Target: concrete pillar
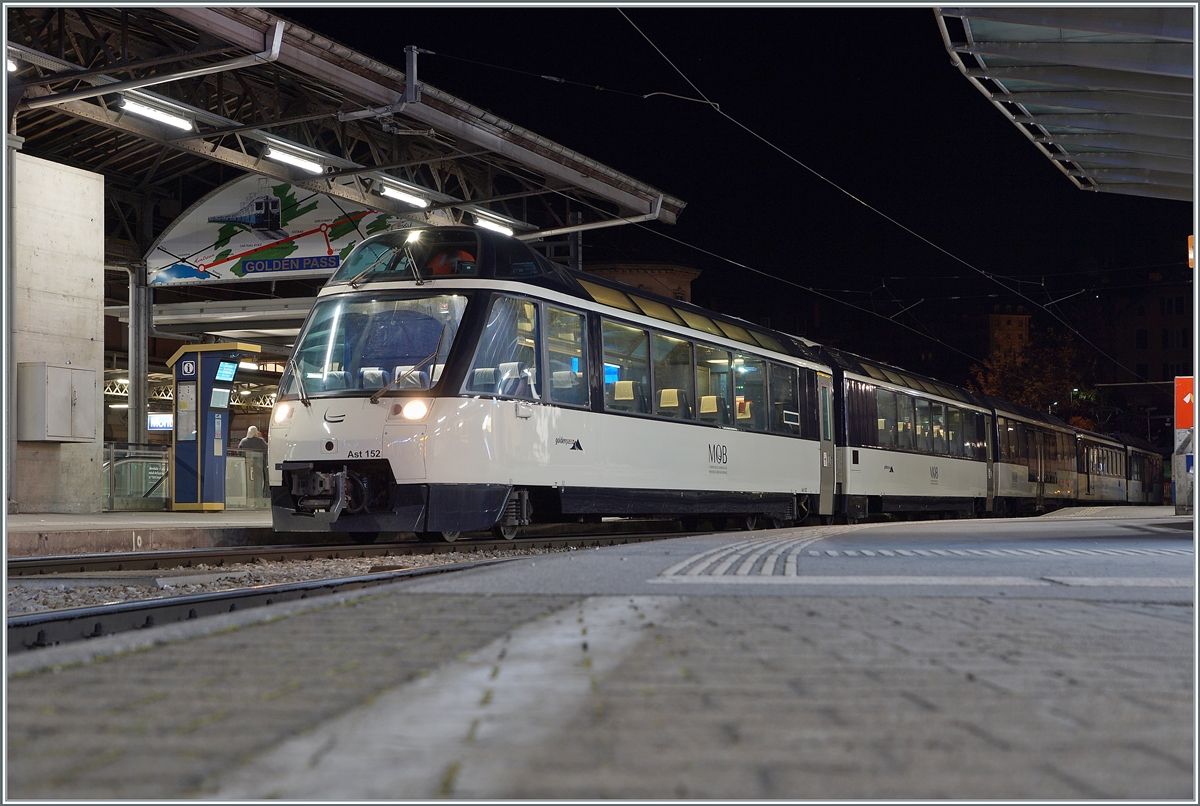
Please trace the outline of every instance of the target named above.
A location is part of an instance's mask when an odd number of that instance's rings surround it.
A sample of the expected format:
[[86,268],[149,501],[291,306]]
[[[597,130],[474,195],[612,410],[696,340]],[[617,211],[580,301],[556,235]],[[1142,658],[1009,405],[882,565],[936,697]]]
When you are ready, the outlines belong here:
[[[11,371],[23,363],[39,363],[90,371],[97,380],[93,389],[79,398],[92,406],[97,432],[87,440],[30,439],[17,441],[11,493],[21,512],[99,513],[103,505],[103,412],[104,335],[103,320],[104,284],[104,176],[10,150],[11,179],[8,211],[12,253],[8,268],[11,273],[13,338]],[[14,384],[16,397],[15,419],[28,404],[28,396]]]
[[6,145],[6,177],[5,198],[8,202],[3,211],[3,230],[5,234],[4,253],[4,281],[3,286],[5,298],[4,312],[5,324],[3,331],[3,351],[5,360],[4,391],[4,410],[0,417],[5,437],[5,488],[8,514],[18,514],[18,508],[15,490],[16,449],[15,428],[15,379],[16,375],[15,346],[15,273],[13,267],[13,234],[12,207],[14,175],[14,156],[22,147],[24,138],[8,133]]

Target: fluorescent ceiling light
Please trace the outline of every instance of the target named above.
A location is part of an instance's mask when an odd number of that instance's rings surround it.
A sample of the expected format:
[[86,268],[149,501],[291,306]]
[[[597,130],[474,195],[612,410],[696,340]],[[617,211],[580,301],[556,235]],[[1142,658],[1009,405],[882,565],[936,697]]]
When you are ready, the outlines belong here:
[[8,72],[13,72],[17,71],[18,67],[17,63],[13,59],[9,58],[5,61],[7,61],[7,68]]
[[145,105],[127,98],[122,98],[121,106],[126,111],[133,114],[151,119],[184,130],[194,130],[194,124],[187,118],[169,113],[161,109]]
[[289,164],[300,168],[311,173],[320,174],[325,172],[324,166],[316,162],[288,152],[277,150],[272,147],[266,150],[263,156],[269,159]]
[[510,236],[514,235],[513,230],[495,221],[478,216],[476,216],[475,223],[478,226],[497,232]]
[[382,195],[400,200],[412,206],[420,208],[425,208],[429,206],[429,201],[411,194],[389,185],[383,185],[379,191]]
[[259,369],[259,365],[252,361],[240,361],[238,365],[239,368],[244,369],[256,371]]

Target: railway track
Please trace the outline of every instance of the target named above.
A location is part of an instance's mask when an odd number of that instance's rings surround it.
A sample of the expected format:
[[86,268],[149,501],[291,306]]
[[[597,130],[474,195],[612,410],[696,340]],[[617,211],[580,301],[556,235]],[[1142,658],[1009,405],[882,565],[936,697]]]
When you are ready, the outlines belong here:
[[349,577],[268,585],[218,592],[185,595],[96,606],[46,611],[10,617],[7,623],[7,653],[11,654],[173,623],[183,622],[230,612],[357,590],[391,583],[401,579],[462,570],[510,561],[506,559],[492,559],[479,562],[374,573]]
[[689,536],[690,532],[657,532],[518,537],[512,540],[462,540],[451,543],[398,542],[366,545],[342,544],[286,546],[261,546],[69,555],[60,555],[8,558],[7,571],[9,579],[58,574],[116,571],[163,570],[204,565],[218,567],[261,560],[277,562],[368,557],[396,557],[457,552],[465,553],[533,548],[554,548],[607,546]]
[[[17,653],[231,612],[387,584],[408,578],[452,572],[509,561],[513,558],[491,558],[470,562],[420,568],[397,569],[383,565],[380,570],[354,576],[254,586],[247,588],[127,601],[117,603],[43,611],[12,616],[7,619],[7,653]],[[678,532],[660,532],[486,540],[436,544],[402,543],[372,545],[272,546],[153,552],[14,558],[8,561],[9,580],[43,579],[74,574],[113,571],[162,570],[203,566],[219,567],[262,560],[275,562],[368,557],[399,558],[413,555],[532,548],[588,547],[627,544],[687,536]]]

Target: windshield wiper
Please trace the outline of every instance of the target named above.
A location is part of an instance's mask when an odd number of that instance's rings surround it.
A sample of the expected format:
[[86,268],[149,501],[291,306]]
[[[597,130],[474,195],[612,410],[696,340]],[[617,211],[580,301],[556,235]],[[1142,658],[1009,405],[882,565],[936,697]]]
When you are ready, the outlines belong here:
[[386,258],[394,256],[394,251],[383,252],[373,263],[348,282],[353,288],[357,289],[367,275],[373,271],[378,264]]
[[443,326],[433,353],[391,381],[372,395],[369,402],[376,405],[383,394],[393,388],[427,362],[436,359],[440,350],[440,345],[443,339],[446,328],[445,324]]
[[307,407],[311,407],[311,402],[304,387],[303,378],[299,368],[298,364],[293,356],[288,358],[287,366],[292,370],[299,392],[300,399],[303,405]]

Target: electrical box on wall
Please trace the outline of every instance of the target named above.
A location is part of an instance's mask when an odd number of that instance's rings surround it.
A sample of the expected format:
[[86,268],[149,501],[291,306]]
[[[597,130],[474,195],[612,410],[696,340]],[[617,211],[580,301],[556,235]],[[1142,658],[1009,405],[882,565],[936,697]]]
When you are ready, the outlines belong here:
[[93,442],[97,437],[97,383],[95,370],[37,362],[38,363],[18,363],[16,380],[17,436],[18,441]]

